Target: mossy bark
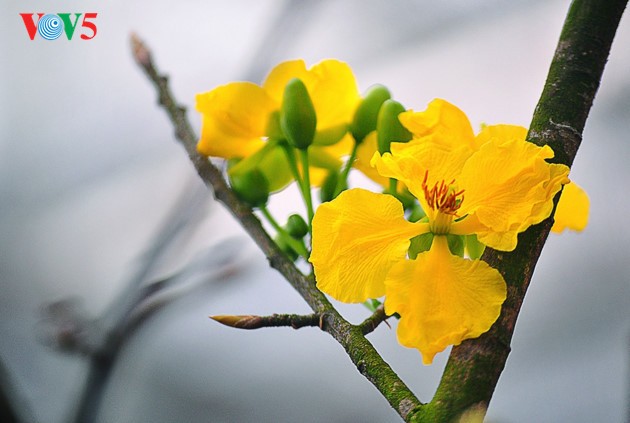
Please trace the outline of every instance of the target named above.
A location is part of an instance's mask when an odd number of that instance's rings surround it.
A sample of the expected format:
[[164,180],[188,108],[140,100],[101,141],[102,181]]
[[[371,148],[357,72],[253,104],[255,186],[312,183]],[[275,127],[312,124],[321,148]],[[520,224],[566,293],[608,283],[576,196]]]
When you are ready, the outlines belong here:
[[[581,142],[583,129],[597,90],[619,21],[626,6],[627,0],[577,0],[572,3],[561,34],[544,89],[534,114],[528,135],[529,141],[541,145],[550,145],[556,154],[553,161],[571,166]],[[508,293],[501,315],[490,331],[476,339],[467,341],[453,348],[440,384],[432,401],[410,416],[408,420],[415,422],[447,422],[456,420],[460,415],[471,408],[488,406],[510,351],[510,344],[518,314],[520,310],[536,264],[552,225],[552,220],[548,219],[520,234],[517,248],[512,252],[501,252],[488,249],[482,258],[492,266],[498,269],[504,277],[508,286]]]

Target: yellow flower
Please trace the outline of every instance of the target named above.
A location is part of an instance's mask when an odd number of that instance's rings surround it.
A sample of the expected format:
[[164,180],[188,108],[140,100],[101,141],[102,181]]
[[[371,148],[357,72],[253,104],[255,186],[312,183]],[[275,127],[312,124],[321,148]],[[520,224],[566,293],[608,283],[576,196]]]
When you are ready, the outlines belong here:
[[377,131],[373,131],[365,137],[362,143],[358,146],[356,160],[353,164],[353,167],[361,172],[371,180],[386,188],[389,186],[389,179],[380,175],[376,169],[370,165],[371,160],[375,152],[378,152],[377,141]]
[[[333,163],[338,167],[340,163],[339,158],[349,153],[352,147],[351,137],[346,134],[347,126],[352,120],[353,114],[360,99],[354,76],[348,65],[337,60],[325,60],[308,69],[303,60],[294,60],[281,63],[274,68],[261,86],[248,82],[232,82],[196,96],[196,108],[202,115],[202,126],[201,135],[197,148],[202,155],[226,158],[247,158],[261,151],[269,137],[278,130],[275,112],[279,111],[285,86],[293,78],[299,78],[305,84],[313,103],[317,116],[317,133],[315,143],[311,148],[315,166],[324,166]],[[257,159],[275,162],[269,168],[282,164],[265,157],[257,157]],[[326,175],[322,171],[319,177],[315,176],[316,181]]]
[[[500,273],[482,261],[466,259],[450,254],[446,235],[476,235],[481,242],[497,250],[510,251],[516,247],[517,235],[550,215],[554,196],[568,180],[569,167],[545,162],[554,155],[549,146],[539,147],[525,141],[525,128],[507,125],[487,126],[475,137],[466,116],[454,106],[442,100],[435,100],[424,113],[404,112],[400,120],[415,136],[410,143],[392,143],[391,153],[375,154],[371,162],[381,176],[400,180],[419,201],[428,217],[413,224],[405,219],[402,205],[392,196],[355,189],[344,192],[335,200],[320,206],[313,221],[313,248],[310,260],[313,264],[319,289],[342,302],[360,302],[385,295],[385,309],[388,314],[398,313],[401,317],[397,331],[400,344],[421,350],[424,364],[430,364],[437,352],[487,331],[497,318],[506,295],[506,285]],[[411,238],[426,233],[433,234],[432,247],[414,260],[406,259]]]
[[589,208],[590,201],[588,196],[585,191],[573,182],[565,185],[556,209],[554,216],[554,224],[550,231],[557,233],[562,233],[565,229],[569,229],[580,232],[585,228],[588,222]]

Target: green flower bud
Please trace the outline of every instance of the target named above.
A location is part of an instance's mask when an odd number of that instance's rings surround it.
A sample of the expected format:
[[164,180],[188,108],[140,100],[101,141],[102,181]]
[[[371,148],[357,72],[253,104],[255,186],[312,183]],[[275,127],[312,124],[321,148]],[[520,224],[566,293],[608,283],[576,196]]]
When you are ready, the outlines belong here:
[[314,107],[306,87],[302,81],[297,78],[293,78],[286,84],[280,114],[280,124],[286,138],[290,144],[299,149],[306,150],[312,143],[315,135],[317,119]]
[[359,143],[371,132],[375,130],[377,126],[377,120],[381,106],[387,100],[391,98],[390,93],[387,88],[381,85],[376,85],[369,88],[365,96],[356,110],[350,129],[355,140]]
[[259,169],[254,169],[250,171],[241,173],[229,174],[230,182],[232,189],[241,200],[249,205],[253,208],[263,206],[267,203],[269,195],[269,184],[266,177],[264,175]]
[[308,226],[304,220],[300,215],[296,214],[292,214],[288,219],[285,228],[288,233],[293,237],[297,239],[301,239],[309,232]]
[[393,100],[386,100],[381,107],[378,115],[377,126],[377,139],[379,152],[383,154],[390,151],[390,144],[393,142],[406,142],[412,139],[412,135],[400,122],[398,118],[399,114],[406,110],[400,103]]
[[[331,201],[336,198],[337,186],[340,176],[338,170],[332,170],[328,175],[324,181],[320,188],[320,201],[323,203]],[[341,192],[348,188],[345,184],[339,192]]]

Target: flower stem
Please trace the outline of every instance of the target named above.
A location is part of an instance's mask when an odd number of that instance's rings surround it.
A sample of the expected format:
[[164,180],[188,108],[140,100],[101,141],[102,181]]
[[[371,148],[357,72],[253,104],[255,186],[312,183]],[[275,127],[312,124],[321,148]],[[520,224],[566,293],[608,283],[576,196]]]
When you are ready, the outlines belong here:
[[[309,231],[310,233],[313,215],[313,211],[310,184],[310,176],[308,170],[308,154],[306,150],[300,150],[301,161],[304,169],[304,175],[302,176],[298,168],[294,153],[294,149],[284,142],[282,146],[284,150],[292,173],[298,185],[307,209]],[[306,154],[306,160],[304,157]]]
[[334,196],[335,197],[343,190],[344,186],[347,186],[347,181],[349,173],[356,158],[359,144],[355,141],[351,154],[339,178],[335,189]]
[[397,180],[393,178],[390,178],[389,181],[389,191],[391,195],[395,197],[397,193]]
[[281,227],[269,211],[266,206],[262,206],[260,209],[263,215],[271,225],[276,231],[291,248],[300,255],[306,259],[310,256],[303,243],[300,242],[291,236],[285,229]]
[[314,213],[312,199],[311,195],[310,172],[308,153],[308,148],[299,150],[299,153],[301,161],[303,174],[303,185],[302,189],[304,198],[306,204],[308,219],[309,233],[311,230]]

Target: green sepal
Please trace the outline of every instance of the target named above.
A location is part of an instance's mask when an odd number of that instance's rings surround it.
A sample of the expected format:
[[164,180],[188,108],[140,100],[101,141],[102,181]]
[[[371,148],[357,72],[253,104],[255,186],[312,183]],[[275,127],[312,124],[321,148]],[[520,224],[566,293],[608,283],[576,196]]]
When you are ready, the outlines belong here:
[[399,114],[405,111],[405,108],[398,102],[390,99],[385,101],[382,105],[379,112],[377,122],[377,140],[379,153],[383,154],[390,151],[390,144],[393,142],[406,142],[412,139],[412,135],[400,122],[398,118]]
[[363,99],[357,108],[351,125],[350,130],[356,142],[361,143],[368,134],[376,129],[379,111],[383,103],[387,100],[391,98],[391,94],[387,88],[381,85],[375,85],[369,88]]
[[305,221],[300,215],[296,214],[292,214],[288,219],[285,228],[288,234],[297,239],[302,239],[309,231],[308,226]]
[[334,145],[338,142],[345,136],[348,131],[348,126],[344,124],[339,125],[324,129],[325,130],[316,131],[313,141],[313,145],[326,146]]
[[429,232],[428,233],[422,234],[412,238],[410,244],[408,251],[408,256],[412,259],[416,259],[417,255],[423,252],[429,251],[431,247],[433,240],[434,235]]
[[299,255],[286,241],[282,235],[278,234],[274,237],[274,241],[277,245],[280,250],[285,253],[290,260],[294,262],[298,259]]
[[468,255],[471,259],[478,259],[482,256],[486,246],[480,242],[475,234],[465,235],[465,243],[466,251]]
[[256,170],[261,171],[265,176],[268,182],[269,188],[269,192],[275,192],[283,189],[293,181],[293,175],[287,163],[287,159],[283,150],[274,140],[270,140],[262,149],[250,156],[236,162],[232,161],[228,162],[228,175],[231,179],[235,175],[243,174]]
[[[397,190],[394,196],[402,203],[404,209],[406,210],[410,210],[415,206],[413,205],[417,204],[416,199],[408,190],[404,189],[402,192]],[[389,191],[385,191],[385,193],[389,193]]]
[[338,169],[329,172],[323,183],[320,188],[320,201],[323,203],[331,201],[336,198],[339,193],[347,189],[346,181],[342,182],[345,184],[339,189],[337,188],[339,183],[340,174]]
[[303,82],[298,78],[294,78],[289,81],[285,87],[283,99],[280,114],[280,125],[285,136],[288,142],[296,148],[304,150],[308,148],[313,142],[315,134],[317,121],[315,110],[309,94]]
[[314,167],[331,170],[338,170],[342,164],[341,160],[340,160],[328,153],[324,147],[317,146],[313,146],[308,150],[309,156],[309,164]]
[[275,111],[269,116],[265,132],[266,136],[270,139],[281,140],[285,139],[285,136],[282,130],[280,120],[280,111]]
[[410,213],[408,219],[411,222],[417,222],[426,217],[426,214],[419,203],[415,202],[410,210]]
[[465,245],[464,240],[464,236],[458,235],[447,234],[447,240],[450,252],[454,255],[461,257],[465,256],[464,255],[464,249]]
[[253,208],[263,206],[267,203],[269,195],[269,184],[264,174],[258,169],[254,169],[248,172],[240,173],[229,175],[231,188],[234,191],[238,198]]
[[243,159],[240,159],[235,162],[230,162],[229,165],[230,165],[229,170],[236,173],[245,173],[254,169],[255,169],[267,154],[278,146],[278,140],[274,139],[269,139],[259,150]]

